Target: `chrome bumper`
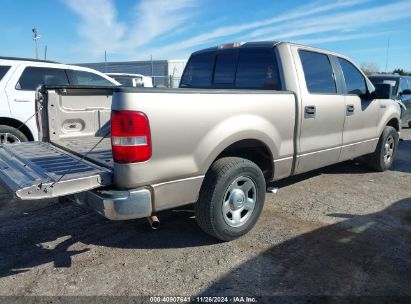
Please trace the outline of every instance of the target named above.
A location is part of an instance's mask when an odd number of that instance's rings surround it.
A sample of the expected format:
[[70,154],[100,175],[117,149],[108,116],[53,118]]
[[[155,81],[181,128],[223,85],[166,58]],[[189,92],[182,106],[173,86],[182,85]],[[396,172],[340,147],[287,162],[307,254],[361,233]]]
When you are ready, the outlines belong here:
[[78,204],[86,206],[92,209],[98,213],[111,220],[127,220],[147,217],[152,214],[152,204],[151,193],[146,187],[127,191],[107,190],[93,190],[80,193],[74,195],[74,199]]

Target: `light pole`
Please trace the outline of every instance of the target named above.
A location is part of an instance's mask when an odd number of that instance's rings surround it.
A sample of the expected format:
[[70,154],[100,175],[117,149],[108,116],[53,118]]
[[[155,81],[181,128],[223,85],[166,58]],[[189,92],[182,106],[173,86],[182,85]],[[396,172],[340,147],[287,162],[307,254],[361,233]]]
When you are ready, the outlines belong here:
[[38,33],[36,28],[35,27],[32,29],[33,35],[33,39],[35,42],[36,54],[36,58],[38,61],[38,39],[42,38],[41,37]]

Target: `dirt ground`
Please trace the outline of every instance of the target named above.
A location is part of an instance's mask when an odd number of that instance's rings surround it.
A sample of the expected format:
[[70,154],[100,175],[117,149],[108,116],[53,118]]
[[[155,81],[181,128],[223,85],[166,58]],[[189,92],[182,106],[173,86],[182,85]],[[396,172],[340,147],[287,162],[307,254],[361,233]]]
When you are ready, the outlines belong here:
[[160,214],[162,228],[157,231],[151,230],[145,220],[122,222],[111,222],[81,207],[49,201],[33,202],[11,201],[6,194],[0,194],[0,295],[167,295],[171,296],[196,295],[240,295],[244,296],[281,295],[411,295],[411,129],[404,129],[394,168],[386,173],[375,173],[354,162],[340,164],[274,183],[279,189],[278,194],[267,194],[264,211],[257,225],[248,235],[229,243],[220,243],[204,234],[197,226],[190,207]]

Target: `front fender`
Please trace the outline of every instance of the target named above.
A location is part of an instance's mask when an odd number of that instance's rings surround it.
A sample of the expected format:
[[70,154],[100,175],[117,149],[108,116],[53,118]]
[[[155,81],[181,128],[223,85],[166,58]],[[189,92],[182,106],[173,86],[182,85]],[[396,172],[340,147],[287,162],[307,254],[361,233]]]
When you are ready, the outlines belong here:
[[377,130],[377,133],[380,137],[385,127],[391,120],[395,119],[399,130],[400,130],[401,126],[401,117],[400,119],[401,111],[400,105],[397,101],[389,100],[381,100],[381,105],[380,118]]

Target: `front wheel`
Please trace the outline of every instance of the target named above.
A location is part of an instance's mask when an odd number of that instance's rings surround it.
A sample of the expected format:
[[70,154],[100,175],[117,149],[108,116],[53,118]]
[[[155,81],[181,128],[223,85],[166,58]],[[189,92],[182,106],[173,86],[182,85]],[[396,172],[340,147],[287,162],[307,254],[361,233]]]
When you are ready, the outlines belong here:
[[207,173],[201,189],[199,199],[195,206],[196,220],[203,231],[220,240],[225,241],[229,241],[239,237],[251,230],[256,223],[260,215],[264,205],[266,184],[264,176],[260,168],[254,163],[245,159],[234,157],[226,157],[218,160],[213,164]]
[[366,156],[366,162],[368,166],[372,169],[376,171],[381,172],[385,171],[391,168],[394,160],[397,148],[399,139],[396,129],[390,126],[386,126],[380,138],[376,148],[375,152],[371,154]]

